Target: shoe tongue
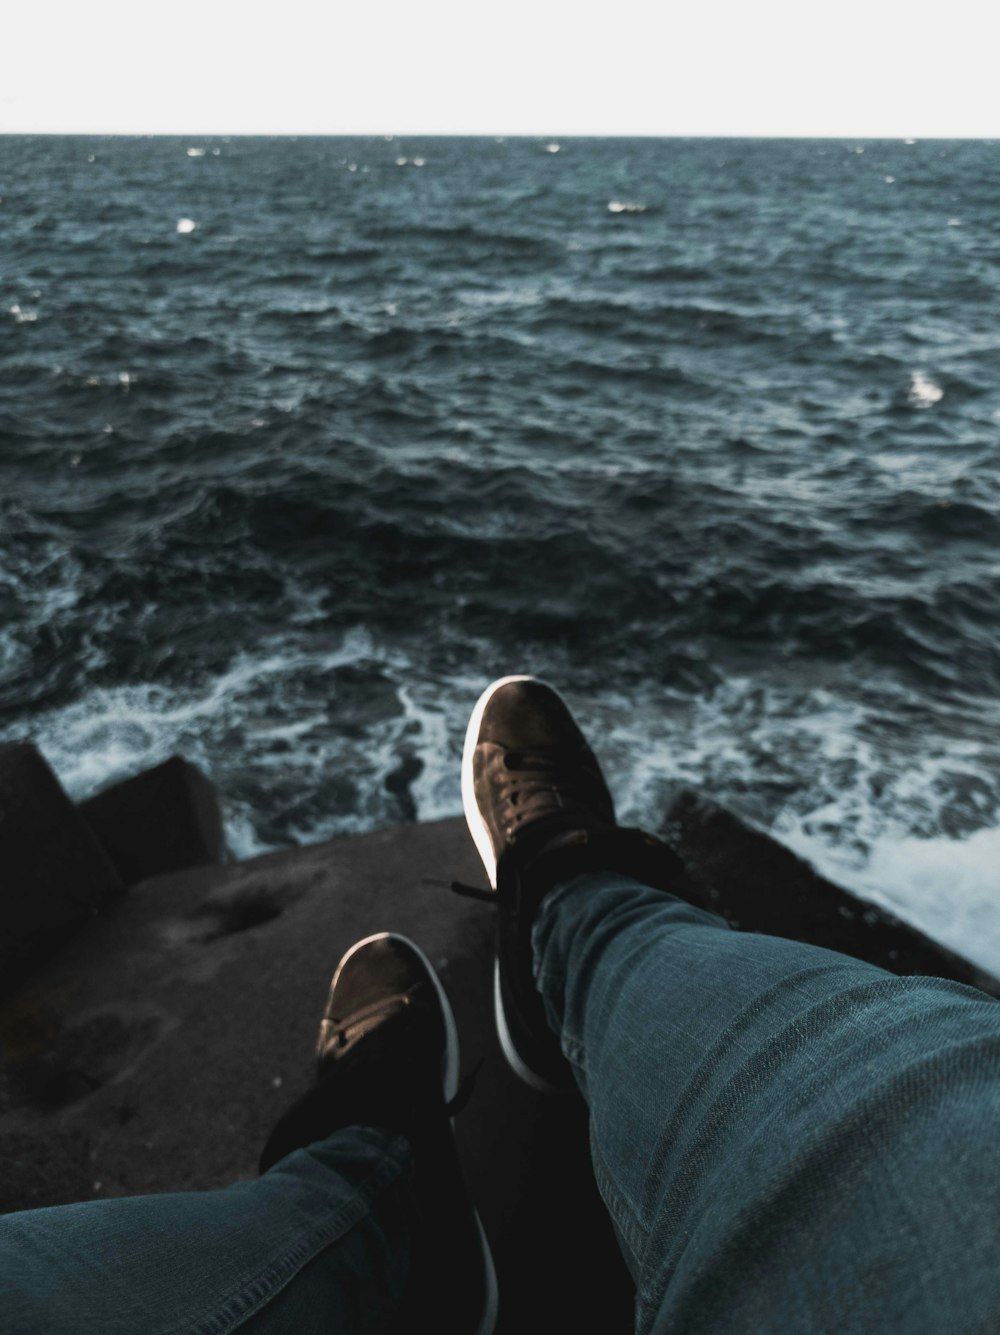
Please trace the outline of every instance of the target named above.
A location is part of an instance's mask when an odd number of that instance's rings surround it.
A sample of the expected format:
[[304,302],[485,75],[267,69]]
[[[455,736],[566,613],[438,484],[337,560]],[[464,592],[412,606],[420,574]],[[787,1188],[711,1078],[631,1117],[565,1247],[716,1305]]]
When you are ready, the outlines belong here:
[[524,867],[526,863],[534,863],[540,857],[562,849],[587,844],[589,835],[582,813],[577,813],[575,818],[572,812],[560,811],[539,817],[524,829],[508,847],[503,857],[509,859],[511,865]]

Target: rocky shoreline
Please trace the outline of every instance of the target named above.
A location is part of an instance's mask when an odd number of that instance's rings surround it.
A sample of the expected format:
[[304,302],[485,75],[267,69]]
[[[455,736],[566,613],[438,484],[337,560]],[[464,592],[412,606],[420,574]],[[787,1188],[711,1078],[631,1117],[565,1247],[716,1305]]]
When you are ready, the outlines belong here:
[[[452,998],[462,1043],[463,1074],[477,1068],[474,1091],[457,1129],[463,1162],[494,1250],[504,1299],[504,1328],[529,1331],[565,1327],[569,1292],[581,1323],[606,1330],[631,1329],[631,1290],[589,1173],[586,1110],[576,1095],[543,1100],[511,1076],[498,1049],[492,1018],[492,918],[489,906],[447,892],[452,878],[479,883],[482,873],[462,819],[410,824],[237,862],[227,862],[219,803],[208,779],[177,757],[74,807],[35,748],[19,744],[0,748],[0,1056],[0,1211],[134,1193],[210,1188],[253,1175],[260,1147],[273,1121],[308,1082],[316,1022],[332,970],[343,951],[363,935],[390,928],[411,936],[429,954]],[[1000,982],[890,915],[824,879],[765,833],[700,794],[682,791],[671,804],[661,832],[680,854],[688,876],[682,893],[742,928],[785,934],[846,950],[900,973],[940,973],[1000,996]],[[537,1303],[541,1290],[555,1295],[551,1309]],[[580,1292],[579,1274],[595,1277]]]

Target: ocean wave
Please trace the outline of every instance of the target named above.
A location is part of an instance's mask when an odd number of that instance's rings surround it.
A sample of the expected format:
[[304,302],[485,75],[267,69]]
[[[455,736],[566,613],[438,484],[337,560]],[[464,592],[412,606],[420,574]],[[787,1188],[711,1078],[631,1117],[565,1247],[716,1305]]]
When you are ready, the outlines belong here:
[[606,206],[609,213],[614,216],[632,216],[655,212],[652,206],[638,201],[610,200]]
[[731,677],[693,698],[644,682],[623,693],[595,683],[583,698],[570,696],[602,760],[622,820],[657,828],[677,787],[696,786],[759,821],[835,879],[884,904],[991,968],[1000,965],[1000,919],[995,902],[995,859],[1000,796],[995,780],[998,747],[981,737],[935,735],[929,714],[923,711],[924,731],[919,744],[899,734],[889,698],[861,707],[838,690],[764,685],[752,678]]
[[[646,682],[624,695],[594,674],[583,696],[571,681],[563,685],[603,760],[623,819],[656,827],[677,784],[694,784],[761,820],[823,870],[910,917],[941,938],[995,966],[989,939],[1000,939],[992,891],[998,801],[995,747],[962,738],[926,736],[925,754],[918,760],[900,748],[889,714],[860,709],[829,689],[763,688],[750,678],[733,678],[695,696]],[[74,706],[49,709],[34,718],[31,731],[75,797],[179,750],[207,767],[223,790],[231,839],[242,856],[295,840],[309,841],[400,819],[430,819],[458,813],[458,757],[465,717],[484,681],[471,665],[441,681],[423,674],[405,654],[382,648],[359,628],[323,650],[285,637],[236,656],[220,673],[190,687],[125,686],[90,690]],[[239,753],[219,749],[220,739],[235,733],[242,739]],[[262,810],[253,795],[261,783],[269,788],[270,808]],[[323,613],[307,596],[305,626]],[[532,666],[506,658],[495,670]],[[971,950],[971,924],[981,938]]]
[[[898,906],[921,914],[920,852],[944,878],[949,854],[965,869],[954,914],[1000,942],[983,905],[1000,793],[995,702],[1000,686],[995,355],[997,278],[980,243],[992,226],[989,154],[982,146],[827,145],[765,142],[576,141],[550,156],[543,140],[410,142],[234,140],[222,171],[185,155],[190,141],[43,139],[8,143],[4,186],[10,245],[0,299],[7,337],[0,355],[0,735],[36,734],[79,793],[181,748],[208,770],[223,790],[231,836],[241,852],[458,810],[457,759],[468,709],[491,676],[528,668],[564,687],[606,761],[625,814],[655,824],[674,782],[695,783],[797,839],[858,885],[869,875]],[[606,201],[650,205],[644,214],[609,214]],[[427,171],[398,171],[395,157],[427,158]]]
[[629,282],[656,283],[668,284],[677,282],[684,283],[706,282],[711,280],[713,275],[711,270],[701,266],[679,263],[657,264],[629,267],[623,273]]
[[869,507],[869,519],[878,523],[882,531],[907,530],[920,539],[938,539],[993,544],[1000,540],[1000,516],[996,509],[946,495],[930,495],[903,487]]
[[[407,252],[420,243],[451,248],[465,246],[484,253],[488,257],[540,261],[558,255],[558,245],[552,238],[497,229],[484,229],[469,224],[429,225],[409,221],[404,224],[377,224],[368,228],[367,235],[386,243],[396,243],[398,248],[405,247]],[[394,246],[386,244],[384,253],[392,254]]]
[[606,381],[647,388],[660,393],[673,390],[681,390],[688,394],[710,394],[713,388],[694,375],[660,360],[639,365],[616,357],[605,361],[575,357],[564,362],[560,369],[560,379],[581,380],[588,384]]
[[[366,245],[355,245],[342,248],[333,248],[326,246],[304,246],[295,253],[317,264],[326,266],[355,265],[363,265],[379,259],[384,253],[377,247]],[[264,279],[267,275],[261,275],[258,280]],[[282,281],[286,280],[283,274]]]
[[[221,788],[231,845],[240,857],[292,842],[348,832],[434,813],[436,776],[421,757],[432,758],[443,739],[439,711],[417,703],[427,693],[401,684],[399,655],[377,650],[366,631],[355,628],[325,648],[299,646],[280,639],[235,656],[223,670],[182,688],[146,684],[91,688],[69,707],[38,711],[32,719],[31,733],[73,797],[79,799],[122,777],[180,752],[206,769]],[[221,760],[220,741],[239,732],[241,747]],[[262,783],[269,792],[269,806],[262,810],[255,794]],[[22,735],[17,727],[0,728],[0,738]],[[402,783],[395,777],[402,770],[411,777]]]
[[[863,854],[847,855],[839,840],[809,833],[809,818],[784,823],[777,831],[783,840],[832,879],[851,886],[862,896],[880,904],[993,973],[1000,974],[1000,924],[995,903],[995,869],[1000,858],[1000,827],[984,827],[962,837],[916,837],[895,832],[892,827],[872,837]],[[833,830],[838,829],[834,811],[829,813]]]
[[533,319],[540,328],[557,327],[633,341],[639,338],[660,342],[667,336],[682,332],[688,335],[737,337],[750,342],[770,341],[783,337],[781,331],[768,329],[768,316],[759,312],[746,312],[694,303],[662,303],[654,305],[626,300],[557,296],[548,299]]

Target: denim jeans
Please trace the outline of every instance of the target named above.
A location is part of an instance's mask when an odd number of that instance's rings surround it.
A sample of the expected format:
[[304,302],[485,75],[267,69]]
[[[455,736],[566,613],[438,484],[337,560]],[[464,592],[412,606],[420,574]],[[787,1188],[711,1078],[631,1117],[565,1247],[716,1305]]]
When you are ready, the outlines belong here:
[[534,927],[536,973],[549,1016],[590,1108],[593,1169],[637,1289],[636,1330],[646,1333],[896,1332],[1000,1332],[1000,1004],[964,985],[927,978],[900,978],[833,952],[772,937],[730,931],[719,919],[661,893],[609,875],[582,877],[556,888],[543,902]]
[[[730,930],[720,919],[615,874],[583,875],[557,887],[544,899],[534,927],[535,973],[549,1016],[590,1108],[594,1172],[637,1289],[636,1329],[648,1332],[965,1332],[974,1335],[1000,1330],[1000,1005],[971,988],[930,978],[900,978],[826,950]],[[6,1335],[165,1334],[371,1333],[386,1328],[409,1271],[407,1143],[373,1128],[348,1128],[280,1162],[260,1179],[215,1191],[91,1202],[0,1216],[0,1326]]]
[[237,1183],[220,1190],[117,1198],[0,1215],[0,1331],[8,1335],[220,1335],[237,1330],[250,1335],[329,1335],[333,1332],[381,1332],[389,1327],[408,1273],[409,1249],[407,1201],[409,1148],[405,1140],[378,1129],[355,1126],[287,1156],[258,1179]]

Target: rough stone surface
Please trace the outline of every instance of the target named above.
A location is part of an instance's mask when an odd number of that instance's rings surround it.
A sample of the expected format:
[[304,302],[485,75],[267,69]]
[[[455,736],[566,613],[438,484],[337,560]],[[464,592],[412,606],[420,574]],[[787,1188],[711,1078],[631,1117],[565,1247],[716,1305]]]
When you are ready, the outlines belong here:
[[[123,1194],[209,1188],[254,1175],[258,1153],[275,1119],[308,1082],[317,1021],[335,963],[355,940],[379,930],[397,930],[415,939],[435,964],[454,1004],[462,1047],[462,1075],[481,1062],[471,1099],[456,1123],[460,1153],[496,1259],[501,1291],[501,1331],[529,1335],[576,1329],[620,1335],[632,1330],[632,1288],[595,1189],[588,1151],[586,1110],[578,1096],[541,1099],[512,1076],[498,1048],[492,1013],[492,910],[423,878],[481,883],[481,870],[462,820],[384,830],[222,867],[198,868],[142,882],[87,934],[69,945],[0,1009],[0,1210]],[[897,922],[864,919],[865,906],[734,815],[691,793],[673,806],[667,832],[688,865],[690,896],[752,927],[856,949],[859,931],[900,957],[886,963],[952,976],[956,959]]]
[[690,878],[684,896],[742,929],[788,937],[833,949],[865,960],[896,974],[944,976],[1000,996],[1000,980],[933,940],[877,904],[864,901],[818,874],[810,865],[758,827],[702,794],[683,790],[672,803],[662,833],[683,859]]
[[0,744],[0,993],[10,989],[38,959],[50,951],[66,932],[84,923],[121,894],[123,884],[94,834],[79,814],[40,752],[30,743]]
[[588,1150],[586,1109],[576,1094],[542,1099],[512,1076],[498,1048],[492,1014],[492,910],[423,881],[424,876],[481,883],[481,870],[462,820],[393,829],[225,866],[191,870],[142,882],[84,938],[71,943],[0,1010],[0,1210],[116,1195],[213,1187],[254,1175],[258,1153],[274,1120],[309,1081],[316,1027],[332,971],[343,952],[358,939],[379,930],[400,930],[427,951],[453,1001],[462,1047],[462,1075],[481,1062],[470,1101],[456,1123],[460,1153],[493,1250],[500,1279],[502,1331],[525,1333],[580,1328],[614,1335],[631,1330],[632,1288],[594,1185]]
[[223,861],[226,850],[221,808],[213,786],[197,767],[176,755],[161,764],[111,786],[80,804],[79,810],[106,851],[126,887],[152,876]]

